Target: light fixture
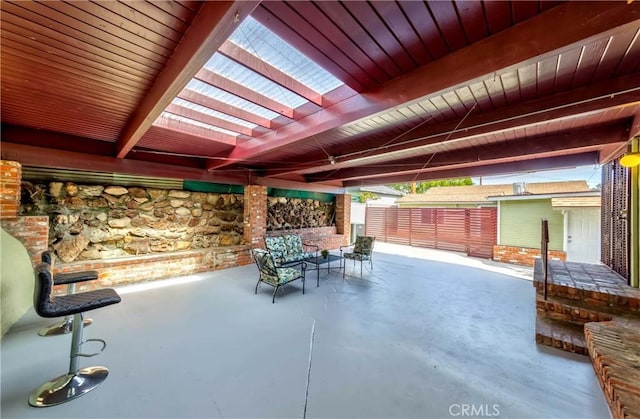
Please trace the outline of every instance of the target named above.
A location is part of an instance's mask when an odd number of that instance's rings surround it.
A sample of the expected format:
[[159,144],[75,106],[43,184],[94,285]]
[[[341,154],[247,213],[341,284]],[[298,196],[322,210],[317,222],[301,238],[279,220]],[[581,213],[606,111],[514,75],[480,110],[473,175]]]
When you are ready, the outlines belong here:
[[331,165],[334,165],[336,162],[336,158],[333,156],[328,156],[328,159]]
[[629,152],[620,159],[620,164],[624,167],[630,168],[633,167],[640,165],[640,152]]

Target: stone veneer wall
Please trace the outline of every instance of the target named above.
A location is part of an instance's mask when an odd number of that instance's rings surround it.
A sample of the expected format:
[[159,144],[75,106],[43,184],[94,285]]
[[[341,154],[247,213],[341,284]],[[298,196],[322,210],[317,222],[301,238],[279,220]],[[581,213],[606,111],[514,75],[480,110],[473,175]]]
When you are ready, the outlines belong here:
[[[535,261],[541,257],[540,249],[505,246],[501,245],[493,245],[493,260],[508,263],[533,267],[535,263]],[[566,261],[566,252],[560,251],[549,250],[548,254],[549,260],[557,260]]]
[[50,223],[49,243],[63,262],[70,262],[78,260],[103,260],[132,256],[240,245],[243,240],[243,195],[219,194],[136,187],[89,185],[80,185],[73,183],[50,182],[48,186],[23,182],[21,210],[23,215],[48,215]]
[[[108,259],[75,260],[67,262],[60,257],[54,262],[53,273],[93,270],[99,271],[99,280],[79,285],[78,291],[141,282],[245,265],[252,263],[249,247],[264,247],[263,237],[267,234],[267,187],[255,185],[246,185],[244,195],[225,195],[140,188],[109,187],[56,183],[44,186],[24,181],[22,193],[17,193],[22,182],[20,162],[2,161],[0,193],[2,200],[2,227],[13,236],[19,239],[27,249],[34,265],[40,262],[40,254],[55,242],[57,249],[64,240],[76,237],[75,252],[86,256],[96,252],[82,248],[81,234],[90,231],[88,247],[98,244],[95,249]],[[301,234],[305,241],[313,242],[322,249],[334,249],[349,242],[349,214],[348,195],[338,195],[336,199],[335,218],[336,226],[279,230],[268,234]],[[153,237],[133,234],[127,240],[123,233],[110,243],[99,240],[103,233],[120,232],[149,233],[149,225],[141,226],[136,224],[152,223],[165,219],[169,237],[159,249],[167,251],[142,254],[146,246],[139,246],[140,239],[148,239],[150,251]],[[192,232],[216,234],[219,229],[217,238],[201,239],[200,243],[207,243],[208,247],[175,250],[181,248],[172,234],[187,233],[184,238],[189,239]],[[109,252],[108,244],[114,245],[119,257]],[[36,215],[20,216],[18,211],[22,204],[23,213]],[[57,293],[65,293],[64,287],[57,287]],[[32,287],[31,276],[25,286]],[[186,221],[186,225],[179,225],[179,221]]]

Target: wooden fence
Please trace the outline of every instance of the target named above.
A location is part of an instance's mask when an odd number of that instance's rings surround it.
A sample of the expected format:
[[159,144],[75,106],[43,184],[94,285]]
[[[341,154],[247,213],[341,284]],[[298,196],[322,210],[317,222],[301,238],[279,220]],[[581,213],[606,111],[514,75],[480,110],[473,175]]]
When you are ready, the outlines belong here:
[[365,218],[365,229],[366,235],[375,236],[377,240],[393,243],[413,246],[463,252],[470,256],[492,258],[493,247],[497,240],[497,208],[386,208],[367,207]]

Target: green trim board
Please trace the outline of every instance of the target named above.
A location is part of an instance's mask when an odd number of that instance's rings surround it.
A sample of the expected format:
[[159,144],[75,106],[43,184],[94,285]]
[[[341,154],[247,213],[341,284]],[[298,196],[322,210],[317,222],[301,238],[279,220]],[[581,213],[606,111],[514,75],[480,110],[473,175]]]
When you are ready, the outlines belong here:
[[[220,184],[200,181],[184,180],[183,185],[183,189],[187,191],[198,192],[218,193],[239,194],[244,194],[244,186],[242,185]],[[284,189],[268,187],[267,190],[267,196],[274,197],[280,197],[306,199],[310,199],[322,202],[335,202],[335,194],[316,192]]]
[[184,180],[183,185],[183,190],[187,191],[196,192],[218,193],[235,194],[244,194],[244,186],[240,185],[222,184],[208,182],[189,180]]
[[541,219],[547,219],[549,223],[549,250],[563,251],[564,233],[564,216],[562,212],[553,209],[550,198],[546,199],[513,201],[501,201],[499,213],[500,233],[499,244],[507,246],[530,248],[541,248],[540,225]]

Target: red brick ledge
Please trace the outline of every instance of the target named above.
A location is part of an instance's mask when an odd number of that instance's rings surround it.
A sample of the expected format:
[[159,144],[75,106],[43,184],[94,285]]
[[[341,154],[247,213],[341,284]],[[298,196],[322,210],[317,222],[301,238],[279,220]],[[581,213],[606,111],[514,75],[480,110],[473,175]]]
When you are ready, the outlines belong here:
[[614,419],[640,418],[640,338],[638,337],[639,323],[619,323],[614,321],[610,322],[589,323],[585,324],[585,335],[589,353],[593,366]]
[[[493,245],[493,255],[492,259],[496,261],[513,264],[534,267],[535,261],[541,257],[540,249],[498,245]],[[566,252],[550,250],[548,253],[549,260],[559,260],[566,261]]]
[[[222,247],[127,257],[114,259],[82,261],[67,263],[55,263],[54,268],[54,273],[59,273],[95,270],[100,274],[98,280],[81,283],[77,284],[76,291],[84,291],[107,287],[112,287],[180,276],[223,269],[250,264],[252,260],[249,251],[250,247],[246,245]],[[57,287],[56,292],[64,294],[66,291],[64,287]]]

